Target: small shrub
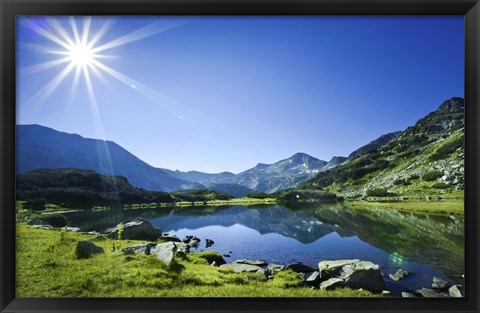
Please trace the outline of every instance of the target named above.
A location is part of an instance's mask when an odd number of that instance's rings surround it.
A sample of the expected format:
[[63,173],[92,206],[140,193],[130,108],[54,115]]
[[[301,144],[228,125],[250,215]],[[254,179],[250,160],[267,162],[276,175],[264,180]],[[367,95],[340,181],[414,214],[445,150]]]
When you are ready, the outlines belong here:
[[412,174],[408,179],[410,181],[415,180],[420,178],[420,176],[416,174]]
[[60,231],[60,240],[63,241],[66,239],[67,233],[67,226],[65,225]]
[[432,181],[436,180],[441,177],[443,176],[443,172],[435,170],[433,171],[428,172],[422,176],[422,179],[425,181]]
[[386,197],[395,196],[396,194],[390,192],[389,193],[387,189],[383,188],[373,188],[375,189],[370,189],[366,191],[367,196],[372,197]]
[[432,188],[440,189],[444,189],[450,187],[450,185],[446,183],[442,182],[439,182],[434,184],[433,183]]

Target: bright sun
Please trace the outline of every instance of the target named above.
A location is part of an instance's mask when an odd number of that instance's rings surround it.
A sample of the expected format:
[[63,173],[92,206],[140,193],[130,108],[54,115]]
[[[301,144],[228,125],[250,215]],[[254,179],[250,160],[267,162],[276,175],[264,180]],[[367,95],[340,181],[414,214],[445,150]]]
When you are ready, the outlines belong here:
[[70,59],[72,63],[78,66],[78,67],[91,66],[95,60],[95,55],[91,48],[86,44],[82,43],[70,45],[68,53]]

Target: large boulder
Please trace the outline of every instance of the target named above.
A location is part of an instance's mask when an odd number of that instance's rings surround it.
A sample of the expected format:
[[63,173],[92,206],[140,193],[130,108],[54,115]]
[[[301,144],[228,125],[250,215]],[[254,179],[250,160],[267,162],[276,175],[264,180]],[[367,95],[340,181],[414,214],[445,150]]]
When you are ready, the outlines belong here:
[[[150,222],[142,218],[138,218],[134,220],[123,225],[123,232],[120,237],[123,239],[146,240],[155,241],[162,236],[161,230],[152,226]],[[114,239],[118,238],[118,234],[119,224],[115,227],[107,230],[107,237]]]
[[150,255],[151,253],[151,248],[153,248],[158,244],[156,243],[147,243],[145,244],[140,244],[128,247],[120,250],[120,252],[121,252],[128,255],[129,254],[133,254],[137,253],[141,254]]
[[343,279],[335,278],[331,278],[327,280],[322,282],[320,285],[320,289],[325,290],[331,290],[345,286],[345,282]]
[[163,261],[169,266],[173,261],[175,256],[184,257],[189,251],[189,246],[185,244],[181,243],[173,242],[165,242],[167,243],[156,244],[156,246],[150,248],[150,254],[155,256],[159,259]]
[[77,259],[83,259],[88,258],[95,254],[99,254],[104,253],[104,252],[103,248],[97,246],[91,242],[87,241],[81,241],[79,242],[78,242],[76,247],[75,254]]
[[315,269],[309,266],[302,263],[297,262],[297,263],[290,264],[285,268],[290,269],[298,273],[311,273],[315,271]]
[[347,287],[354,289],[365,289],[374,292],[381,292],[387,289],[384,282],[383,277],[378,265],[371,262],[354,259],[355,260],[325,261],[319,262],[320,279],[322,282],[332,278],[342,279]]
[[229,268],[233,269],[236,273],[249,272],[256,272],[262,268],[260,267],[255,265],[236,263],[232,263],[228,264],[224,264],[219,267]]

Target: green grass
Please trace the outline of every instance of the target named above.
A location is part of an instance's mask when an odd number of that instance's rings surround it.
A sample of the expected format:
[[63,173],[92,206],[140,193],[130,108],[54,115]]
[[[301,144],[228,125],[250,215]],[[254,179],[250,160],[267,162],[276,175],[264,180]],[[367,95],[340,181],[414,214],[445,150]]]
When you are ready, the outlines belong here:
[[[331,291],[314,290],[300,286],[297,273],[286,271],[276,275],[274,279],[269,281],[262,275],[254,273],[235,273],[230,269],[210,266],[208,261],[218,256],[215,252],[189,253],[185,260],[176,259],[169,267],[154,256],[136,255],[126,256],[112,252],[112,244],[116,241],[109,239],[97,239],[92,235],[68,232],[62,240],[60,230],[48,230],[34,229],[22,224],[17,224],[17,268],[16,297],[367,297],[378,296],[366,291],[360,291],[348,289],[339,289]],[[74,253],[76,245],[79,240],[89,240],[102,247],[105,252],[88,259],[76,259]],[[121,248],[141,242],[122,240]]]
[[383,202],[371,201],[351,201],[345,202],[346,206],[354,208],[356,207],[363,208],[369,208],[392,209],[404,211],[424,212],[440,214],[464,214],[464,201],[454,200],[434,200],[430,201],[399,201],[391,202],[387,201]]

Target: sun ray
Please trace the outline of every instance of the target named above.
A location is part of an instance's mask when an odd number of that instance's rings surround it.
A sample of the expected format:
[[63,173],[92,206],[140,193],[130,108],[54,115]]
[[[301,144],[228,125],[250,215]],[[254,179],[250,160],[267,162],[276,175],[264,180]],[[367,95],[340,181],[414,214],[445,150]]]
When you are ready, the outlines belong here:
[[74,36],[75,42],[76,44],[80,44],[80,37],[77,26],[76,22],[74,17],[71,16],[69,19],[70,23]]
[[22,23],[24,23],[24,25],[38,34],[63,47],[67,49],[69,48],[68,44],[63,41],[58,37],[51,33],[45,29],[37,25],[32,21],[28,20],[22,20]]
[[110,49],[135,41],[160,33],[187,23],[190,19],[185,18],[178,20],[166,24],[162,21],[153,23],[133,32],[116,39],[92,49],[94,53],[99,52]]
[[105,34],[111,27],[114,23],[114,21],[110,19],[106,21],[105,21],[98,31],[95,34],[88,44],[89,48],[92,48]]
[[84,20],[83,26],[83,30],[81,44],[86,46],[89,44],[87,43],[88,39],[90,30],[91,21],[91,17],[85,17]]
[[59,73],[41,89],[31,98],[35,100],[35,101],[37,105],[43,103],[48,97],[58,86],[64,79],[72,70],[75,66],[76,65],[71,63]]
[[73,45],[74,43],[71,39],[67,31],[66,30],[57,18],[53,17],[49,22],[52,26],[52,28],[56,30],[62,37],[68,45]]
[[63,58],[54,60],[34,65],[22,68],[21,70],[23,75],[30,75],[49,69],[53,68],[68,62],[70,61],[70,57],[65,57]]

